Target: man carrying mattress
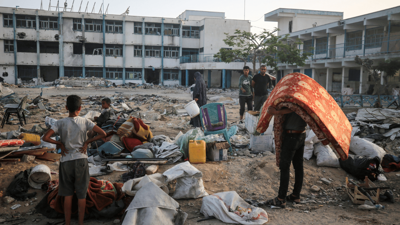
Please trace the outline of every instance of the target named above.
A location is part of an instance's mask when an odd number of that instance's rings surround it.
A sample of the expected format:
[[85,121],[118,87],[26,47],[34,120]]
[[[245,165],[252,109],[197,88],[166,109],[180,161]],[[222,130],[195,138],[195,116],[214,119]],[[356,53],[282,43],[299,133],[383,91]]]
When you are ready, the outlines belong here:
[[[291,202],[300,203],[300,193],[302,188],[304,172],[303,169],[303,159],[305,140],[306,136],[305,129],[307,124],[301,117],[291,110],[287,108],[277,110],[271,106],[268,109],[267,113],[271,115],[285,115],[285,121],[283,125],[283,138],[280,155],[280,161],[279,165],[280,173],[280,185],[278,195],[276,198],[266,201],[266,205],[282,208],[285,208],[287,200]],[[295,182],[293,192],[288,196],[287,196],[290,174],[290,166],[292,162],[295,170]]]

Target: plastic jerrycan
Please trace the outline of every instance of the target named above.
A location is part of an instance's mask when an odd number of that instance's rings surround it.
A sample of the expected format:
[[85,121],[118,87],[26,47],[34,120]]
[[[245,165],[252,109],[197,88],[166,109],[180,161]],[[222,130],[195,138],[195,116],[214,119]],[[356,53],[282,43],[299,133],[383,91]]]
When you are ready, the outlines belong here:
[[35,134],[26,133],[22,133],[19,137],[21,139],[25,141],[26,142],[31,143],[36,146],[40,145],[41,143],[41,139],[39,135]]
[[206,161],[206,144],[204,140],[190,140],[189,143],[189,159],[190,163],[196,164],[197,163],[205,163]]

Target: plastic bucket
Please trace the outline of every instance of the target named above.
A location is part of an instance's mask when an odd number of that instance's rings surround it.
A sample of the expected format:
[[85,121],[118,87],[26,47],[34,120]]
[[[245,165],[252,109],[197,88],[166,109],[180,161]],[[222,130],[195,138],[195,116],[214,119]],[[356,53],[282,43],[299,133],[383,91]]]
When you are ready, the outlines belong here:
[[193,118],[199,115],[200,114],[200,110],[195,100],[194,100],[190,102],[184,107],[185,109],[188,113],[191,118]]
[[48,181],[51,180],[51,172],[49,167],[45,165],[41,164],[36,166],[32,169],[30,174],[28,178],[28,182],[31,187],[37,189],[41,189],[42,184],[43,184]]

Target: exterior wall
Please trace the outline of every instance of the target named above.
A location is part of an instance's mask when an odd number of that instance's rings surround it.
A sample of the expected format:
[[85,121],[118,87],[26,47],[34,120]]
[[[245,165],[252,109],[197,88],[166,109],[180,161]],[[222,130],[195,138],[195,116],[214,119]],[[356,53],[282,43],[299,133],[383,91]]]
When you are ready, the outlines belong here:
[[338,21],[342,19],[342,17],[338,16],[317,15],[310,15],[298,14],[297,16],[293,18],[293,28],[292,32],[295,32],[301,30],[312,28],[316,22],[316,26],[318,26]]
[[[2,77],[3,78],[5,83],[14,83],[15,81],[15,75],[14,66],[10,66],[0,65],[0,77]],[[8,73],[8,76],[3,76],[3,73],[6,72]]]

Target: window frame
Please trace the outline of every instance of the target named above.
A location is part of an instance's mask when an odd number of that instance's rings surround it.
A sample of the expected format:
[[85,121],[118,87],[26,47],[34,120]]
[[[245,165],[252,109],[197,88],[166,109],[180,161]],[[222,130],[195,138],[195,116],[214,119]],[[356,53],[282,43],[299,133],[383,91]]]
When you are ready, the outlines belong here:
[[183,26],[182,29],[182,37],[185,38],[200,38],[200,35],[201,27],[204,29],[204,26],[188,26]]
[[82,31],[82,19],[74,18],[73,21],[73,30],[76,31]]
[[105,54],[106,57],[122,57],[123,55],[123,46],[121,45],[106,45],[106,49]]
[[376,27],[374,28],[366,29],[365,38],[365,49],[377,48],[381,48],[384,38],[385,34],[384,33],[384,28],[382,27]]
[[143,49],[141,45],[135,45],[134,48],[134,57],[142,57],[143,55],[142,56],[143,52]]
[[103,31],[102,20],[89,19],[85,19],[85,32],[95,32],[102,33]]
[[176,59],[179,58],[179,47],[164,47],[164,58],[172,58]]
[[142,35],[143,33],[143,31],[142,22],[134,22],[134,34],[138,34]]
[[146,58],[153,58],[151,57],[157,58],[161,58],[161,47],[159,46],[145,46],[145,48],[144,53]]
[[172,80],[174,81],[179,80],[179,70],[175,70],[169,69],[171,70],[164,70],[163,77],[165,82],[167,80]]
[[[125,79],[128,80],[142,80],[142,69],[127,69],[125,73]],[[130,78],[130,74],[134,75],[132,77],[134,78]]]
[[3,14],[3,27],[13,27],[13,15],[11,14]]
[[349,51],[360,50],[362,49],[362,37],[363,31],[358,31],[349,32],[346,34],[345,45],[345,51]]
[[[19,28],[36,29],[36,18],[34,16],[22,15],[16,15],[16,27]],[[21,25],[24,24],[26,25]]]
[[[102,68],[92,67],[86,67],[85,70],[85,77],[94,77],[103,78],[103,70]],[[93,73],[95,76],[91,76],[89,75],[91,74]],[[95,75],[99,75],[101,76],[97,76]]]
[[[64,76],[67,77],[83,77],[83,71],[82,67],[64,67]],[[74,76],[76,73],[80,74],[80,76]],[[69,76],[69,74],[70,72],[73,76]]]
[[105,79],[121,80],[123,79],[122,75],[123,71],[122,68],[106,68],[106,77]]
[[[145,35],[161,35],[161,24],[159,23],[145,23]],[[149,32],[151,31],[152,33]]]
[[[56,17],[39,17],[39,29],[50,30],[58,30],[58,18]],[[47,24],[47,27],[43,27],[42,24]],[[50,27],[51,23],[53,27]],[[52,19],[54,20],[51,20]]]
[[[179,36],[180,34],[180,25],[178,24],[164,24],[164,35],[169,36]],[[172,34],[166,34],[166,31],[169,31],[170,29],[171,33]]]
[[123,33],[123,22],[121,21],[105,21],[106,25],[106,33]]
[[316,47],[315,52],[316,56],[318,54],[326,54],[327,52],[327,47],[328,41],[326,37],[321,37],[323,38],[317,38],[316,41]]
[[[14,41],[12,40],[4,40],[4,53],[13,53],[14,51]],[[12,50],[9,49],[13,48],[12,49]],[[8,51],[5,50],[8,49]]]

